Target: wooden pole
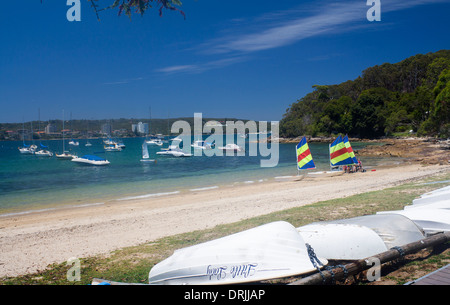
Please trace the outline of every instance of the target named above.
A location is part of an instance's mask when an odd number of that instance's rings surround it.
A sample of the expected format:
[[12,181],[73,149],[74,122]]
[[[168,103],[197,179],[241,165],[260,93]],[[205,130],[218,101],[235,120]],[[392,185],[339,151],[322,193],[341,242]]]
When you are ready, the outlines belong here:
[[332,270],[333,272],[326,270],[322,271],[322,274],[316,273],[289,284],[290,285],[317,285],[330,283],[334,280],[340,280],[345,279],[348,275],[353,275],[373,267],[373,262],[379,259],[380,265],[408,254],[414,253],[422,249],[444,243],[450,241],[450,232],[443,232],[424,239],[398,247],[394,248],[376,255],[347,264],[343,267],[337,267]]

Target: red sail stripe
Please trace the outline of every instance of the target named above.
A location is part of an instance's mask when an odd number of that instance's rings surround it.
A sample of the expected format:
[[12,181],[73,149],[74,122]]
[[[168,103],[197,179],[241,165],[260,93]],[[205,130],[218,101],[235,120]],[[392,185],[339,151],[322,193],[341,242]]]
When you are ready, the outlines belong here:
[[309,147],[308,149],[299,155],[298,156],[297,164],[299,162],[306,157],[311,154],[310,151]]
[[343,147],[343,148],[336,151],[330,154],[331,158],[332,159],[333,159],[340,156],[341,155],[348,152],[346,147]]

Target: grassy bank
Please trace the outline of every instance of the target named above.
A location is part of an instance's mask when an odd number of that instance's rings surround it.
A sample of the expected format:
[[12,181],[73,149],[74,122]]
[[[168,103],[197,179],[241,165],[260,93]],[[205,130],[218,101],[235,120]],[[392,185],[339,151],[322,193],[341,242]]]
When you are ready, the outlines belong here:
[[[123,282],[147,283],[148,273],[152,266],[171,255],[174,250],[224,236],[267,223],[281,220],[286,221],[297,227],[313,222],[346,218],[373,214],[378,211],[395,210],[401,209],[419,195],[424,193],[450,184],[450,172],[439,176],[417,181],[411,181],[379,191],[374,191],[339,199],[319,202],[310,205],[294,208],[257,217],[234,223],[217,226],[211,229],[198,231],[162,238],[153,242],[134,247],[125,248],[114,252],[106,256],[99,256],[80,259],[81,263],[81,281],[71,282],[67,281],[67,272],[73,265],[59,264],[49,265],[46,270],[32,274],[10,278],[0,279],[0,284],[9,285],[28,285],[32,284],[47,285],[88,285],[94,277]],[[425,271],[431,272],[450,262],[450,254],[449,243],[432,252],[428,251],[406,258],[400,262],[396,262],[384,268],[382,281],[391,284],[400,284],[422,276]],[[429,182],[439,182],[432,184],[426,184]]]

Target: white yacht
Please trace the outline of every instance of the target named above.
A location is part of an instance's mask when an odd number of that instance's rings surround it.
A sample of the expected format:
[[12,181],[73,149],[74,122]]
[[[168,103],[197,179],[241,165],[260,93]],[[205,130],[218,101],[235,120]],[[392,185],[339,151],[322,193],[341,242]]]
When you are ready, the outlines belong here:
[[165,155],[179,157],[190,157],[193,155],[190,153],[188,153],[179,148],[179,144],[183,141],[179,138],[176,138],[172,140],[172,144],[166,149],[162,149],[162,150],[156,153],[156,154],[161,155]]
[[113,144],[105,145],[104,148],[105,151],[111,152],[122,151],[122,147],[120,146],[116,143]]
[[226,151],[230,151],[239,152],[244,151],[244,149],[236,144],[232,143],[230,143],[223,147],[219,147],[218,149]]
[[24,144],[23,147],[20,147],[18,148],[21,154],[34,154],[37,148],[37,146],[35,145],[28,145]]
[[53,156],[53,152],[49,151],[47,146],[46,146],[41,143],[40,145],[41,149],[37,151],[36,151],[33,153],[37,156],[44,156],[49,157]]
[[43,149],[44,150],[40,150],[33,153],[37,156],[45,156],[49,157],[53,156],[53,152]]
[[146,142],[146,143],[150,145],[155,145],[162,146],[163,144],[162,140],[158,138],[151,138],[144,141]]
[[81,164],[91,165],[98,166],[108,165],[111,163],[107,160],[94,155],[83,155],[85,156],[73,158],[71,161],[74,162]]
[[77,158],[77,156],[66,151],[64,151],[64,152],[60,154],[56,154],[56,157],[61,160],[70,160],[74,158]]
[[196,140],[191,146],[195,149],[203,149],[203,150],[207,149],[211,149],[213,148],[215,144],[213,143],[209,143],[205,141],[201,140]]

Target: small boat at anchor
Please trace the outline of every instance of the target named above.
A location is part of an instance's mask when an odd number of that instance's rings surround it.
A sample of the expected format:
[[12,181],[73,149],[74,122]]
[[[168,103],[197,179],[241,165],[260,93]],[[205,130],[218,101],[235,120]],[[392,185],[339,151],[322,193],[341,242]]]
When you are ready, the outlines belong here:
[[40,144],[41,149],[37,151],[34,152],[35,155],[38,156],[50,157],[53,156],[53,152],[52,152],[48,150],[48,146],[46,146],[41,143]]
[[201,150],[211,149],[213,148],[215,144],[213,143],[209,143],[203,140],[196,140],[191,146],[195,149],[203,149]]
[[160,150],[162,151],[156,152],[156,154],[161,155],[179,157],[191,157],[192,155],[193,154],[183,151],[179,146],[179,145],[182,141],[183,140],[177,137],[173,139],[171,145],[167,148]]
[[71,161],[80,164],[99,166],[109,165],[110,163],[109,161],[100,157],[93,155],[83,155],[85,156],[73,158]]
[[219,150],[228,151],[236,152],[240,152],[244,151],[244,149],[236,144],[232,143],[228,143],[230,144],[227,144],[223,147],[218,147]]
[[144,162],[152,162],[156,163],[156,160],[152,159],[149,158],[149,155],[147,143],[145,140],[142,145],[142,159],[139,161]]

